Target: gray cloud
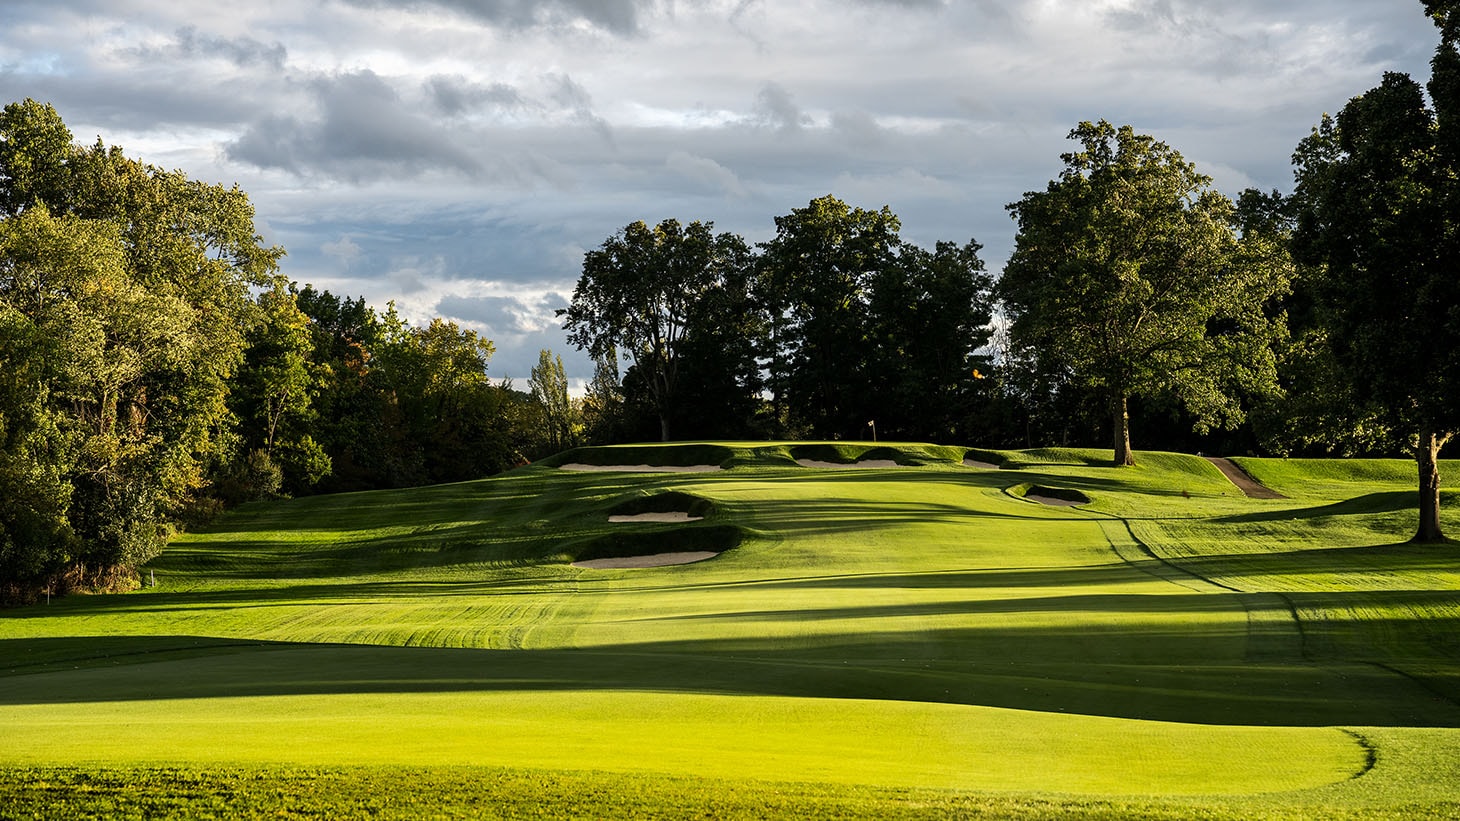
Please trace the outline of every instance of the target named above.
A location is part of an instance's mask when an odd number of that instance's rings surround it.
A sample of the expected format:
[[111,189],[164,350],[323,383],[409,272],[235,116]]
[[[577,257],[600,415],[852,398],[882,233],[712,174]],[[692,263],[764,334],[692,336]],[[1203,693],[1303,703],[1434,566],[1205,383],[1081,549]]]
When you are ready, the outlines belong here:
[[395,91],[371,70],[364,70],[315,79],[308,84],[318,110],[318,117],[268,116],[250,124],[240,137],[225,146],[228,158],[263,168],[277,168],[301,174],[317,170],[359,183],[374,178],[418,174],[430,170],[458,171],[474,177],[482,172],[480,161],[454,142],[449,132],[405,107]]
[[201,34],[194,26],[186,26],[177,30],[175,49],[180,56],[191,58],[209,58],[222,57],[241,67],[258,65],[277,70],[282,69],[287,59],[287,49],[277,41],[267,44],[248,36],[233,38],[220,37]]
[[443,316],[477,322],[496,334],[522,334],[538,330],[541,323],[533,320],[541,313],[537,306],[531,306],[514,297],[474,296],[454,296],[441,299],[436,305],[436,310]]
[[395,7],[409,9],[436,8],[452,12],[488,25],[519,29],[541,26],[559,26],[582,22],[618,34],[632,34],[639,30],[641,8],[648,4],[642,0],[344,0],[353,5],[369,8]]
[[865,112],[840,112],[833,114],[832,127],[842,134],[855,146],[868,148],[876,148],[886,144],[888,136],[871,115]]
[[612,130],[607,121],[594,112],[591,95],[568,75],[549,75],[549,79],[554,85],[550,93],[552,101],[569,113],[575,121],[589,126],[601,136],[611,142],[613,138]]
[[698,182],[714,190],[718,190],[736,197],[748,196],[747,189],[733,172],[711,159],[692,155],[680,149],[671,153],[665,161],[666,167],[687,179]]
[[426,81],[426,90],[436,110],[450,117],[471,112],[485,106],[496,111],[512,111],[529,108],[529,103],[513,86],[503,83],[478,83],[461,76],[434,75]]
[[791,95],[786,89],[776,82],[767,82],[760,89],[756,98],[755,112],[759,121],[783,132],[794,132],[811,123],[809,119],[795,103]]

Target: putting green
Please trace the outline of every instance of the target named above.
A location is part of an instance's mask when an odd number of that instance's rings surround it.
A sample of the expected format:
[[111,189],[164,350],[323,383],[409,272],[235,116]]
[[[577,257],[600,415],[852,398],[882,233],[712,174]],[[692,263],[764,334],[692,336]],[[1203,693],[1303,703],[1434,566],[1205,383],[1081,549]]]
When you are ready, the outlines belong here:
[[1334,729],[1221,727],[1058,715],[962,705],[621,691],[524,691],[346,694],[76,703],[60,714],[53,706],[26,705],[0,708],[11,764],[225,763],[490,765],[563,770],[644,771],[729,779],[791,780],[952,789],[1034,790],[1076,793],[1244,794],[1315,787],[1356,777],[1366,769],[1366,751],[1351,737]]

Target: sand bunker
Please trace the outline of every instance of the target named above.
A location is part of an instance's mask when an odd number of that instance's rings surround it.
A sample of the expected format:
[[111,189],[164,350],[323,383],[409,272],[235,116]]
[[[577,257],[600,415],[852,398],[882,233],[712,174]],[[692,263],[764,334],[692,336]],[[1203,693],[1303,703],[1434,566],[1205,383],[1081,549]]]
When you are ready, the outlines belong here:
[[642,465],[591,465],[579,463],[570,463],[560,466],[561,470],[580,471],[619,472],[653,472],[686,473],[713,472],[723,470],[718,465],[668,466]]
[[998,465],[988,462],[965,457],[962,464],[967,467],[990,470],[996,470],[1000,469]]
[[796,464],[805,467],[838,469],[839,468],[894,468],[899,466],[894,460],[865,460],[852,463],[843,463],[806,459],[797,459]]
[[659,567],[694,563],[716,557],[720,553],[708,551],[690,551],[686,552],[674,552],[632,557],[622,557],[586,560],[572,563],[574,567],[588,569],[631,569]]
[[615,523],[651,522],[662,523],[680,523],[700,521],[704,518],[700,516],[693,516],[686,512],[649,512],[637,514],[627,515],[623,514],[609,515],[608,522]]

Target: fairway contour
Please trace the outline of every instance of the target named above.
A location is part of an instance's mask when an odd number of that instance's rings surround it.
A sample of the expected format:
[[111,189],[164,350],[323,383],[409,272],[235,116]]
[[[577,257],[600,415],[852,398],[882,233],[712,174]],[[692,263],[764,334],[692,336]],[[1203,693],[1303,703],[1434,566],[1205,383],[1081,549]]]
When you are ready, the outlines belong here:
[[[145,571],[157,584],[126,594],[66,597],[0,614],[0,808],[17,817],[867,817],[1163,818],[1460,817],[1460,562],[1453,547],[1405,545],[1413,520],[1412,462],[1238,459],[1243,470],[1287,499],[1251,499],[1198,456],[1140,452],[1136,468],[1108,468],[1112,452],[1055,448],[1014,452],[906,442],[723,442],[581,448],[485,481],[248,504],[176,539]],[[908,470],[804,469],[798,458],[845,467],[876,460]],[[1442,497],[1445,525],[1460,533],[1454,492]]]

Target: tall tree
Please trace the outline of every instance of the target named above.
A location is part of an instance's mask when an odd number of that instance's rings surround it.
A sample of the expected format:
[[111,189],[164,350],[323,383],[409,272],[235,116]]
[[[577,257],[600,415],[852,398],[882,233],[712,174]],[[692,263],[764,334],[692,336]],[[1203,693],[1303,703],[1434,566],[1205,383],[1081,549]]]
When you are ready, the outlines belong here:
[[931,441],[952,440],[990,368],[986,358],[977,353],[991,341],[992,279],[978,253],[981,246],[972,240],[964,245],[939,241],[931,252],[910,244],[902,244],[895,264],[877,271],[870,281],[868,366],[876,389],[874,411],[879,429],[888,435]]
[[209,466],[226,457],[233,422],[226,405],[229,383],[242,359],[245,332],[258,318],[249,288],[265,286],[274,279],[281,249],[265,247],[254,231],[252,209],[242,191],[202,183],[129,159],[119,149],[98,143],[86,148],[71,145],[69,133],[52,107],[28,101],[6,105],[0,116],[0,218],[13,232],[0,263],[9,308],[32,324],[49,322],[52,310],[70,311],[67,339],[75,343],[76,363],[49,387],[50,402],[67,430],[84,441],[70,462],[57,462],[70,489],[65,515],[82,548],[75,558],[95,568],[130,567],[156,554],[165,540],[168,518],[201,489]]
[[886,205],[876,212],[853,207],[829,194],[776,219],[776,236],[763,245],[761,291],[770,307],[769,360],[769,385],[791,431],[827,436],[853,436],[866,430],[871,392],[868,298],[875,279],[896,268],[901,223]]
[[594,358],[594,374],[585,387],[582,413],[587,441],[593,444],[611,444],[619,442],[625,427],[625,401],[622,382],[618,367],[618,356],[616,350],[611,349]]
[[568,384],[561,357],[553,355],[551,351],[544,349],[540,351],[539,364],[531,369],[529,384],[531,394],[542,408],[545,428],[545,438],[553,451],[558,452],[572,446],[581,427],[578,411],[568,394]]
[[260,321],[249,330],[243,365],[231,384],[230,403],[240,422],[245,460],[278,467],[280,484],[292,494],[306,491],[320,481],[331,469],[330,459],[310,432],[317,415],[313,402],[327,371],[313,360],[314,349],[308,316],[299,309],[297,293],[280,282],[258,294]]
[[1210,187],[1210,180],[1165,143],[1104,121],[1082,123],[1069,134],[1083,148],[1061,156],[1066,170],[1042,192],[1030,192],[1008,207],[1020,226],[1015,247],[997,289],[1017,344],[1037,350],[1057,367],[1064,367],[1108,396],[1116,466],[1135,464],[1130,443],[1128,403],[1131,396],[1174,396],[1194,415],[1198,429],[1235,424],[1243,418],[1237,392],[1271,390],[1276,383],[1272,338],[1281,332],[1281,320],[1265,315],[1263,305],[1286,287],[1281,266],[1254,264],[1241,253],[1232,202]]
[[1300,259],[1323,268],[1318,295],[1323,322],[1349,396],[1368,402],[1372,413],[1413,435],[1418,473],[1419,519],[1415,542],[1443,541],[1439,517],[1439,451],[1460,427],[1460,261],[1460,67],[1453,3],[1427,2],[1426,7],[1442,30],[1429,88],[1433,109],[1426,102],[1423,88],[1405,74],[1387,73],[1379,86],[1349,101],[1336,118],[1325,117],[1294,153],[1298,221],[1293,246]]
[[568,308],[561,311],[570,343],[598,358],[611,349],[627,354],[642,378],[659,418],[661,439],[668,441],[678,397],[684,340],[692,331],[692,312],[705,293],[735,276],[749,257],[743,239],[732,233],[713,234],[713,223],[694,222],[686,226],[671,218],[651,228],[641,221],[631,224],[585,255],[582,273]]

